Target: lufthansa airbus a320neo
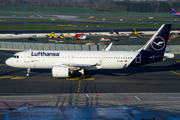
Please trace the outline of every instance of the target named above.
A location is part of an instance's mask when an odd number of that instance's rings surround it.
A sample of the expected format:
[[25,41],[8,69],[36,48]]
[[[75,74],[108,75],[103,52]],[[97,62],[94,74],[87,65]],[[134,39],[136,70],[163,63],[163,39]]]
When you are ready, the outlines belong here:
[[77,70],[81,73],[82,73],[81,78],[86,78],[86,72],[88,70],[105,69],[121,69],[138,66],[156,62],[164,60],[166,58],[173,58],[174,54],[170,54],[165,53],[165,49],[167,44],[168,39],[171,28],[171,24],[163,24],[159,29],[149,40],[141,49],[134,51],[109,51],[110,48],[112,44],[109,45],[105,50],[101,51],[61,51],[31,50],[27,51],[19,52],[15,54],[10,58],[6,60],[6,64],[13,67],[20,68],[26,68],[27,70],[27,76],[31,75],[30,74],[30,69],[52,69],[52,76],[55,77],[70,77],[73,72]]

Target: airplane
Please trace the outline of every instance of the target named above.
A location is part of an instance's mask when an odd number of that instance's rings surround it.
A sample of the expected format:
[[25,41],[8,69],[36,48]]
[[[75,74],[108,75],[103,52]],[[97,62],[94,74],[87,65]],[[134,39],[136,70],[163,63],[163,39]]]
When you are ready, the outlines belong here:
[[52,69],[52,76],[55,77],[64,77],[62,78],[70,77],[73,72],[78,70],[81,74],[81,78],[85,80],[87,73],[88,70],[107,69],[121,69],[133,67],[147,64],[162,61],[168,58],[173,58],[175,54],[169,53],[165,53],[165,50],[167,43],[172,24],[163,24],[158,30],[141,49],[134,51],[109,51],[111,47],[112,43],[104,50],[100,51],[61,51],[39,50],[32,50],[19,52],[15,54],[10,58],[5,61],[5,63],[9,66],[19,68],[26,68],[27,70],[27,76],[31,76],[30,75],[31,72],[30,69]]
[[171,8],[172,12],[170,13],[173,15],[179,16],[180,15],[179,11],[177,14],[173,8]]

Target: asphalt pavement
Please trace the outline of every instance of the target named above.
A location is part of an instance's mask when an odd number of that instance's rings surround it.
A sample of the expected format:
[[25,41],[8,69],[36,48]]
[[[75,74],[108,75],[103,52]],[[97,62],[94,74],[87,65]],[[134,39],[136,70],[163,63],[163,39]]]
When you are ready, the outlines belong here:
[[71,78],[53,78],[52,76],[51,69],[32,69],[32,76],[28,77],[26,75],[26,69],[14,68],[5,65],[5,60],[13,55],[16,51],[0,51],[0,68],[1,66],[0,73],[0,93],[41,93],[76,93],[80,79],[81,81],[81,85],[79,93],[180,93],[180,81],[179,83],[180,75],[180,65],[179,61],[180,59],[180,55],[176,54],[175,58],[160,62],[138,67],[124,69],[112,70],[99,70],[89,71],[89,78],[82,80],[80,78],[80,74],[77,72],[74,73]]

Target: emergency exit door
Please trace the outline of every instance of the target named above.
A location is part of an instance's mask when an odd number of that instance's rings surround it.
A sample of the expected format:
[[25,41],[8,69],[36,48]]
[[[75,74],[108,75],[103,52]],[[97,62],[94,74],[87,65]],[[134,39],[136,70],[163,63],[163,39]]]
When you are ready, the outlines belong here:
[[30,52],[26,52],[24,55],[24,61],[25,63],[29,63],[30,61]]

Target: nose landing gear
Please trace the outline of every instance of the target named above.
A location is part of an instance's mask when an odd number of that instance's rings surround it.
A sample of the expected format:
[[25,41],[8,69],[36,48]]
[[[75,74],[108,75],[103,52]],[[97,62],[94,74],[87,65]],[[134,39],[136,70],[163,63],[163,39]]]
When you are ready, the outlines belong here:
[[30,76],[31,71],[29,67],[27,70],[27,76]]

